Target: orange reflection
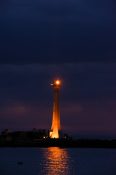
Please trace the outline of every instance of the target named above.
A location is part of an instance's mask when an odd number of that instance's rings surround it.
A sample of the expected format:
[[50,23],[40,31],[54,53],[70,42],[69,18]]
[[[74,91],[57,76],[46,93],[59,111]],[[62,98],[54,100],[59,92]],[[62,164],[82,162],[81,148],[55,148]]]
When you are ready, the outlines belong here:
[[44,169],[43,170],[43,174],[50,175],[68,175],[69,164],[69,160],[68,153],[66,150],[67,149],[61,149],[57,147],[52,147],[48,148],[44,155],[45,159]]

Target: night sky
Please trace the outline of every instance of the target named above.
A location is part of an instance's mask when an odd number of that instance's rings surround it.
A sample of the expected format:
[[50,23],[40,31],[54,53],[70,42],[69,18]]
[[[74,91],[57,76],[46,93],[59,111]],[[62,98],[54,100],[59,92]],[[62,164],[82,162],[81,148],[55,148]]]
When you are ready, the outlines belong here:
[[89,137],[116,137],[116,62],[116,5],[115,1],[107,0],[54,0],[1,0],[0,3],[0,130],[7,128],[11,130],[26,130],[34,128],[42,128],[49,129],[51,125],[53,94],[50,84],[54,78],[61,78],[63,82],[60,96],[61,120],[62,129],[68,133],[72,133],[78,136]]

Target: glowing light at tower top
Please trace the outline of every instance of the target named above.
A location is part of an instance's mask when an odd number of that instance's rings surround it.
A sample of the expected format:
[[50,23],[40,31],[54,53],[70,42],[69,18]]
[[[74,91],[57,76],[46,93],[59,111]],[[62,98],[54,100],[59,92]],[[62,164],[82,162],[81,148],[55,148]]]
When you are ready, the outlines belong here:
[[55,79],[51,85],[55,88],[60,88],[61,86],[61,80],[60,79],[56,79],[56,81]]

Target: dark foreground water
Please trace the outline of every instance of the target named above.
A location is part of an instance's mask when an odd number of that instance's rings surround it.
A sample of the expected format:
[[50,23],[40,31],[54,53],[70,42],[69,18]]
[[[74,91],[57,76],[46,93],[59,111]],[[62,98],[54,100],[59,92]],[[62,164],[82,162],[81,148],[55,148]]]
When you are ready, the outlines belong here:
[[77,149],[73,148],[67,149],[61,149],[57,147],[52,147],[50,148],[0,148],[0,175],[116,175],[116,150],[110,149]]

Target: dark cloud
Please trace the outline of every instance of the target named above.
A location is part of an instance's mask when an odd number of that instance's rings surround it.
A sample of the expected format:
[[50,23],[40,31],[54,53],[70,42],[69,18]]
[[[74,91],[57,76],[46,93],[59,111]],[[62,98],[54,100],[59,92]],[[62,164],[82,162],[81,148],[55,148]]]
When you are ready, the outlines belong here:
[[114,61],[116,56],[115,48],[116,42],[116,35],[115,31],[116,27],[116,16],[113,12],[114,6],[110,0],[105,1],[103,0],[94,1],[88,0],[90,1],[81,0],[83,1],[69,0],[56,1],[50,0],[51,1],[43,0],[38,1],[36,0],[32,1],[32,0],[27,1],[27,0],[22,1],[16,0],[11,0],[3,2],[0,11],[0,25],[1,23],[0,32],[0,63],[13,63],[17,64],[42,63],[61,63],[65,62],[102,61]]
[[[84,133],[91,135],[91,133],[98,135],[116,135],[115,125],[114,127],[115,119],[116,89],[116,64],[111,62],[115,62],[116,54],[115,48],[116,44],[116,15],[115,10],[116,6],[114,2],[109,0],[87,0],[61,0],[57,1],[51,0],[19,0],[6,0],[4,1],[0,1],[0,126],[1,130],[5,128],[16,129],[26,129],[35,127],[40,128],[49,128],[50,126],[52,109],[52,91],[49,85],[54,77],[60,77],[63,81],[63,87],[61,91],[61,102],[62,124],[63,128],[68,131],[73,131],[81,134]],[[105,64],[106,61],[110,64]]]

